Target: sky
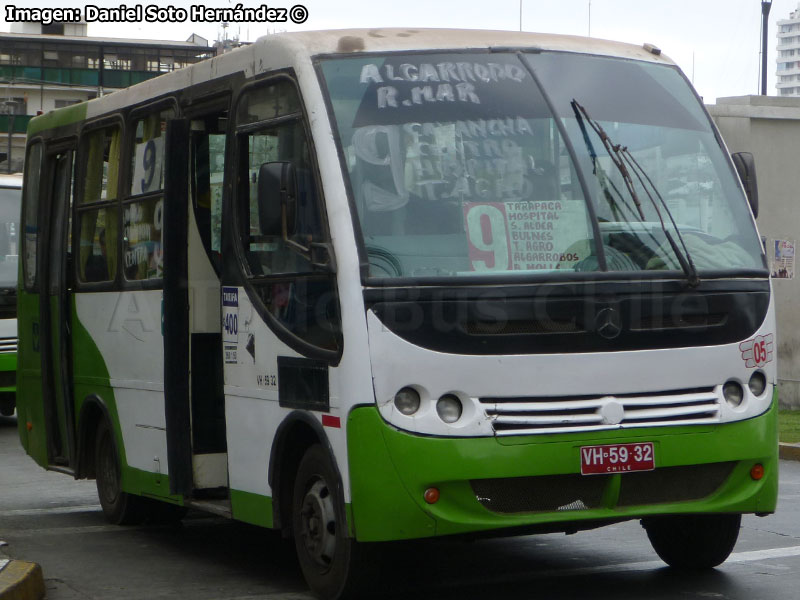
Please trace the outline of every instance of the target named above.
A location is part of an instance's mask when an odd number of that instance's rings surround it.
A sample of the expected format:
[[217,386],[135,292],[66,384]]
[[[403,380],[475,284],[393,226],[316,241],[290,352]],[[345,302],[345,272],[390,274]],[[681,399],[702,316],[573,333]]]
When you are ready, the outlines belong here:
[[[234,23],[225,30],[218,23],[185,22],[171,23],[130,22],[126,23],[89,23],[88,36],[185,40],[194,32],[212,41],[223,35],[249,41],[272,32],[367,27],[441,27],[511,30],[590,36],[638,44],[649,43],[656,45],[679,65],[693,83],[706,103],[712,103],[719,97],[753,94],[760,92],[761,0],[553,0],[277,0],[263,3],[258,0],[239,0],[245,7],[267,6],[289,9],[300,2],[308,11],[305,23]],[[776,23],[798,7],[798,0],[773,0],[769,18],[768,93],[775,96]],[[10,31],[4,7],[15,5],[22,8],[73,7],[84,9],[87,3],[68,0],[9,0],[3,3],[0,31]],[[192,5],[220,8],[234,8],[238,0],[144,0],[143,6],[188,8]],[[94,0],[92,4],[99,7],[120,7],[120,1]],[[130,8],[137,5],[136,0],[124,3]]]

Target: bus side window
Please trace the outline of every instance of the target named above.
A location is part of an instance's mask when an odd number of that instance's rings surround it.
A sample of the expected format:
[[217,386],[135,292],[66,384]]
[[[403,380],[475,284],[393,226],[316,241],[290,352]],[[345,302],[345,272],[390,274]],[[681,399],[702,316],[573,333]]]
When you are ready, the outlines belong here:
[[29,146],[25,164],[26,169],[24,183],[25,188],[23,226],[24,259],[23,263],[25,288],[32,291],[36,282],[37,247],[38,241],[38,217],[39,195],[42,155],[42,144],[37,142]]
[[83,186],[77,198],[77,208],[79,232],[78,275],[81,282],[95,282],[115,280],[117,271],[118,207],[117,202],[122,130],[117,124],[89,131],[82,136],[80,148],[80,161],[83,165]]
[[[287,80],[279,81],[256,89],[245,95],[237,108],[237,127],[247,126],[237,135],[238,161],[238,202],[240,237],[247,263],[251,285],[257,290],[262,306],[281,326],[306,343],[328,351],[336,351],[340,345],[340,318],[333,274],[316,270],[302,250],[313,242],[326,242],[328,238],[322,211],[322,199],[316,180],[311,146],[307,137],[298,95],[293,84]],[[288,242],[273,231],[262,231],[259,211],[258,176],[262,165],[270,162],[288,162],[293,166],[296,180],[296,217],[294,231],[289,233]]]
[[131,150],[131,177],[127,190],[128,197],[123,202],[123,230],[122,243],[123,273],[128,281],[159,279],[163,278],[162,229],[166,121],[174,116],[174,110],[169,108],[147,115],[134,121],[134,138]]
[[294,166],[297,189],[297,217],[295,231],[291,238],[304,246],[311,241],[319,241],[323,234],[318,211],[318,194],[309,162],[308,148],[301,122],[294,121],[280,124],[248,136],[248,154],[249,240],[247,256],[253,275],[270,275],[286,273],[305,273],[313,271],[308,259],[287,245],[280,236],[265,236],[260,227],[257,187],[259,170],[262,164],[272,162],[289,162]]

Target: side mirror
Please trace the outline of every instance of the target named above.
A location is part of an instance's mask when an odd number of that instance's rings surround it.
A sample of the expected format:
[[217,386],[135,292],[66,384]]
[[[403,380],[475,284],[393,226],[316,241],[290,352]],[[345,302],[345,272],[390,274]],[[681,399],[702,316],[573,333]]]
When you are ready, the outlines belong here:
[[257,185],[259,224],[262,235],[273,236],[281,236],[285,239],[295,233],[297,206],[297,189],[294,169],[292,164],[288,162],[269,162],[261,165],[258,175]]
[[752,154],[747,152],[732,153],[732,158],[736,169],[743,186],[754,217],[757,218],[759,209],[758,192],[755,165],[754,159]]

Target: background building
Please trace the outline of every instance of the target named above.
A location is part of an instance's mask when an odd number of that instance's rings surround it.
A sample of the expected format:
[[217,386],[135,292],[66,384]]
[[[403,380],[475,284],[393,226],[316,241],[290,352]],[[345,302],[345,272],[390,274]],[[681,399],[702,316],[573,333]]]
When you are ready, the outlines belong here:
[[27,124],[37,114],[90,99],[140,82],[215,55],[215,49],[203,38],[194,34],[187,42],[86,37],[86,23],[55,23],[46,26],[39,23],[13,23],[11,33],[0,32],[0,172],[21,171]]
[[718,127],[730,152],[750,151],[755,158],[759,196],[759,213],[757,224],[763,239],[773,279],[773,289],[776,303],[778,378],[781,407],[800,409],[800,276],[796,272],[794,249],[800,240],[800,213],[797,209],[797,191],[800,187],[800,173],[795,162],[797,145],[800,138],[800,98],[788,98],[769,96],[744,96],[717,99],[717,104],[706,106]]
[[789,18],[777,21],[777,81],[776,86],[778,96],[800,96],[800,3],[797,9],[790,13]]

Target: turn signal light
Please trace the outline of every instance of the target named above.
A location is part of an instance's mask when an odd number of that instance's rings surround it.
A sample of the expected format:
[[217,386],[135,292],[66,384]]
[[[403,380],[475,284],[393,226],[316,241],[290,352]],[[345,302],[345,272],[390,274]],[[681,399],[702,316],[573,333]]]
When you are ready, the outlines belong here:
[[440,497],[440,493],[438,489],[432,487],[425,490],[424,495],[424,500],[429,504],[433,504],[437,502]]
[[756,481],[760,480],[764,477],[765,470],[762,464],[756,464],[751,468],[750,473],[751,478]]

